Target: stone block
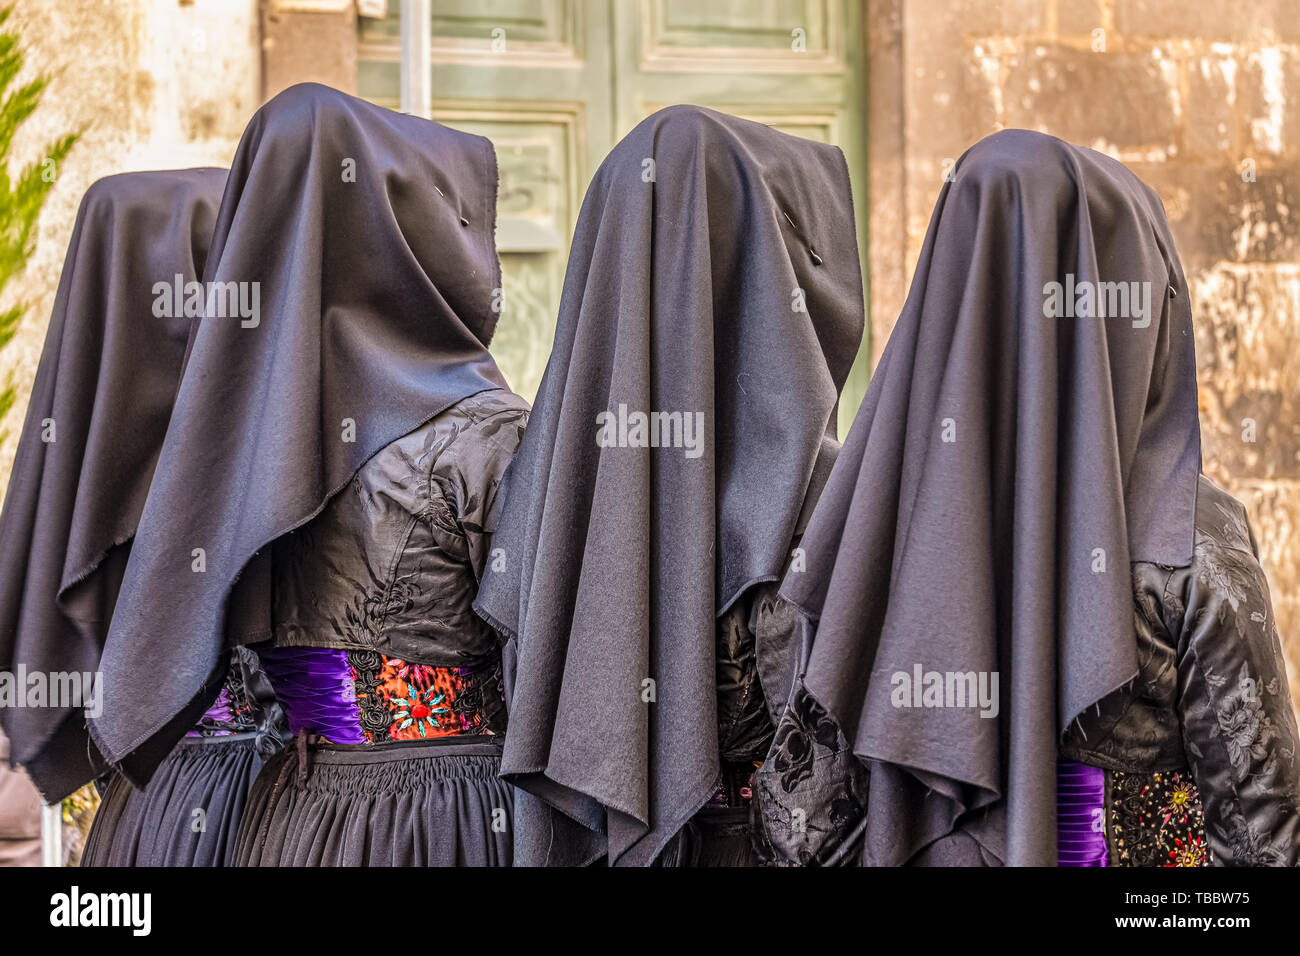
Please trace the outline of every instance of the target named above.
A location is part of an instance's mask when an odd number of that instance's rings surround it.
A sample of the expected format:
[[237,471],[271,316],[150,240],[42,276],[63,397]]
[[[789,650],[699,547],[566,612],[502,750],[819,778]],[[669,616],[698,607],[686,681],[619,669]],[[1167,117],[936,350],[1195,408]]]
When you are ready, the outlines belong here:
[[1300,266],[1237,265],[1224,263],[1215,268],[1189,275],[1194,313],[1204,461],[1239,478],[1300,480]]
[[1044,130],[1074,143],[1162,157],[1176,154],[1180,111],[1176,67],[1170,55],[1157,49],[1138,53],[1112,51],[1096,53],[1059,44],[1036,44],[1010,57],[1003,94],[1003,115],[1007,126]]
[[[1222,261],[1238,263],[1294,263],[1300,260],[1300,163],[1272,161],[1266,157],[1225,157],[1219,164],[1183,163],[1128,163],[1131,169],[1160,195],[1173,228],[1185,269],[1207,269]],[[1255,160],[1254,181],[1243,181],[1240,162],[1247,158]]]
[[1269,156],[1300,155],[1300,56],[1295,47],[1269,44],[1250,49],[1244,56],[1237,108],[1241,113],[1246,132],[1246,148],[1256,154]]
[[1178,38],[1199,38],[1238,42],[1257,42],[1295,29],[1297,16],[1295,0],[1150,0],[1115,0],[1114,14],[1116,27],[1127,37]]
[[1241,152],[1240,115],[1237,103],[1242,64],[1234,47],[1225,45],[1220,49],[1198,53],[1187,58],[1182,65],[1186,75],[1187,93],[1184,108],[1185,130],[1185,158],[1192,159],[1212,158],[1216,161],[1234,161]]

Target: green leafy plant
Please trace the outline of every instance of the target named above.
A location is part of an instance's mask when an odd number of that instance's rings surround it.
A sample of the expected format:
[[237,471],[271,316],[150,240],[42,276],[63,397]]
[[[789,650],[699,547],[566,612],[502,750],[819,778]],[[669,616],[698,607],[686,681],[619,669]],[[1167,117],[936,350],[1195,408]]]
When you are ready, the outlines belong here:
[[[78,139],[78,133],[65,134],[48,145],[42,158],[22,168],[15,178],[10,175],[10,154],[15,133],[37,108],[50,78],[44,74],[22,84],[16,83],[25,61],[17,33],[4,27],[12,11],[12,5],[0,9],[0,292],[23,270],[34,249],[34,229],[47,195],[55,182],[58,167]],[[5,309],[0,309],[0,350],[14,338],[28,306],[24,302]],[[0,392],[0,422],[15,404],[16,390],[10,374]],[[7,438],[7,431],[0,429],[0,442]]]

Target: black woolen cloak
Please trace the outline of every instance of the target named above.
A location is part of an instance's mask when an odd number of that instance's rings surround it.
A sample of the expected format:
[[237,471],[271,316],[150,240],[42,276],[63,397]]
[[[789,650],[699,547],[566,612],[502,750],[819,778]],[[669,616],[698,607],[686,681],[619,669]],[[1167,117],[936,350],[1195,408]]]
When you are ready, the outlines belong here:
[[[144,504],[181,375],[188,333],[194,321],[175,302],[174,284],[193,282],[202,273],[226,171],[211,168],[119,174],[95,182],[82,200],[68,250],[0,521],[0,670],[12,672],[21,664],[30,673],[87,673],[97,671],[130,545]],[[13,761],[25,765],[47,801],[61,799],[105,769],[87,736],[81,707],[0,707],[0,719],[13,742]]]
[[[1074,717],[1138,673],[1130,561],[1182,566],[1190,563],[1200,450],[1193,336],[1188,291],[1159,198],[1118,161],[1041,134],[1016,130],[992,135],[968,150],[941,191],[906,303],[804,539],[808,570],[786,576],[781,593],[819,620],[804,681],[871,769],[865,863],[962,862],[1056,865],[1055,772],[1058,740]],[[1000,697],[997,716],[984,717],[976,707],[897,707],[895,674],[914,675],[917,666],[935,673],[998,672]],[[1076,283],[1146,283],[1150,291],[1149,324],[1128,315],[1047,317],[1049,283]]]
[[255,114],[241,139],[218,215],[205,282],[239,284],[249,304],[257,288],[261,315],[248,319],[210,304],[191,345],[187,366],[125,578],[104,657],[105,713],[89,725],[101,752],[139,786],[143,782],[216,695],[224,647],[270,637],[269,542],[313,518],[373,454],[464,397],[505,384],[486,348],[496,323],[500,276],[494,241],[497,171],[494,150],[488,140],[378,107],[318,84],[301,84],[278,94]]
[[[522,863],[583,863],[606,851],[612,864],[647,864],[710,796],[719,776],[716,706],[716,618],[754,583],[781,577],[816,463],[835,447],[836,403],[862,337],[864,309],[847,168],[840,150],[703,108],[670,107],[646,119],[615,147],[592,180],[576,227],[552,352],[524,441],[503,487],[504,508],[493,544],[505,567],[486,574],[475,608],[508,637],[507,666],[515,664],[502,774],[524,791],[517,801],[516,860]],[[705,435],[699,458],[678,447],[631,447],[598,445],[598,415],[617,412],[622,404],[631,412],[702,412]],[[539,797],[564,813],[546,814]]]

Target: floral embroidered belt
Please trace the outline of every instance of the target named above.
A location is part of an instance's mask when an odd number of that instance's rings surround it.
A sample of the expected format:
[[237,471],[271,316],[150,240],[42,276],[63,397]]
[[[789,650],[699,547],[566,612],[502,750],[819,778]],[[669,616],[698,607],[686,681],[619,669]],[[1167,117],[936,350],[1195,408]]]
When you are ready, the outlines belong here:
[[449,667],[412,663],[374,651],[297,647],[265,647],[257,651],[294,735],[312,735],[336,744],[384,744],[449,737],[504,733],[505,708],[499,659],[476,667]]
[[1208,867],[1214,865],[1214,857],[1206,841],[1204,809],[1198,789],[1188,770],[1149,773],[1109,772],[1107,828],[1116,850],[1117,865],[1128,867]]
[[259,723],[262,717],[258,703],[245,683],[243,668],[239,664],[237,653],[233,655],[218,696],[202,717],[197,725],[186,734],[190,738],[224,737],[254,733],[259,729]]

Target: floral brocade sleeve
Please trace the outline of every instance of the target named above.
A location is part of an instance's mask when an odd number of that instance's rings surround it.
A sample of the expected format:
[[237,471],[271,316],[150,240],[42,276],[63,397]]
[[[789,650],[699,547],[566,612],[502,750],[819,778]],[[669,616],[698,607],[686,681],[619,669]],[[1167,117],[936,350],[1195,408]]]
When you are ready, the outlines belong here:
[[1284,669],[1284,662],[1265,576],[1256,555],[1243,506],[1223,492],[1206,493],[1202,482],[1193,564],[1171,576],[1164,595],[1164,618],[1172,633],[1178,635],[1178,705],[1186,754],[1203,801],[1208,842],[1219,864],[1293,866],[1300,862],[1300,760],[1297,755],[1299,734]]
[[435,537],[442,548],[466,561],[472,570],[475,581],[480,583],[490,559],[491,525],[496,512],[497,493],[503,477],[521,442],[529,414],[526,404],[515,396],[507,395],[519,403],[490,409],[463,432],[435,465],[432,477],[435,495],[443,505],[432,524]]
[[[858,865],[865,831],[868,772],[833,719],[805,688],[802,678],[812,640],[813,623],[789,603],[778,598],[763,604],[756,615],[755,629],[764,640],[759,647],[774,648],[783,659],[793,655],[798,665],[784,707],[775,708],[776,733],[766,759],[755,777],[752,811],[756,851],[764,864],[780,866],[817,866]],[[765,683],[775,686],[781,679],[778,668],[768,665]]]

